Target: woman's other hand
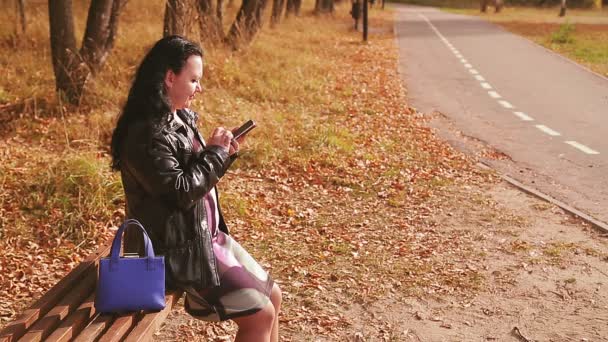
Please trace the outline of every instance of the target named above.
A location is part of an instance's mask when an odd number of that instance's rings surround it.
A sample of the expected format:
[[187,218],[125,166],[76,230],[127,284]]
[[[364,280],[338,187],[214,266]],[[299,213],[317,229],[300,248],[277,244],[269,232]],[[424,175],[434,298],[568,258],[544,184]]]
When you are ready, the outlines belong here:
[[[224,150],[230,154],[234,153],[233,150],[233,145],[232,141],[233,135],[231,131],[226,129],[222,127],[218,127],[212,132],[211,136],[208,140],[208,145],[213,145],[222,147]],[[234,142],[236,143],[236,150],[238,150],[238,143]]]
[[233,139],[232,138],[229,151],[229,155],[232,155],[238,152],[239,150],[239,143],[237,140]]

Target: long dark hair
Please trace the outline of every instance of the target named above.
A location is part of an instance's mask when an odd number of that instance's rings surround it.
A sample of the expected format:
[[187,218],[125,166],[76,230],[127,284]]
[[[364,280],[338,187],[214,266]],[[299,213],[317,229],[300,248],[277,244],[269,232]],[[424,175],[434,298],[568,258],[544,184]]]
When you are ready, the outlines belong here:
[[171,104],[166,95],[164,83],[166,72],[170,69],[176,74],[180,73],[188,58],[193,55],[203,56],[202,47],[180,36],[173,35],[165,37],[158,41],[147,54],[142,61],[137,71],[126,102],[123,108],[112,136],[111,146],[112,162],[111,166],[113,170],[120,170],[120,151],[130,124],[137,121],[149,121],[156,126],[161,125],[165,118],[171,111]]

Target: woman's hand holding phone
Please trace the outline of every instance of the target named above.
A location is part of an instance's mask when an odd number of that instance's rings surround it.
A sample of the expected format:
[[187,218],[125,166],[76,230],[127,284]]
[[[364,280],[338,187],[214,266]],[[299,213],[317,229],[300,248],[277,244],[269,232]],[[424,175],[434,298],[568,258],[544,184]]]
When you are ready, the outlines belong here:
[[239,151],[239,142],[235,139],[231,139],[229,151],[229,155],[231,155],[231,156]]
[[[207,140],[208,145],[213,145],[222,147],[225,151],[229,153],[232,148],[233,135],[231,131],[226,129],[222,127],[218,127],[212,132],[211,137]],[[238,150],[238,144],[237,147]]]
[[252,120],[249,120],[241,126],[237,128],[233,128],[232,130],[227,130],[223,127],[219,127],[214,130],[211,136],[208,140],[208,145],[214,145],[222,147],[226,150],[230,156],[238,152],[239,148],[239,143],[243,142],[246,134],[254,128],[256,127],[256,123]]

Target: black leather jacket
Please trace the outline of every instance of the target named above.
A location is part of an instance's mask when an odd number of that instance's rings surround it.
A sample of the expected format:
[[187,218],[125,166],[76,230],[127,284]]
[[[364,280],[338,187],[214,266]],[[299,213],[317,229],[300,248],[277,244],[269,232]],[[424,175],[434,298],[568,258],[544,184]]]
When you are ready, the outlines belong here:
[[[192,286],[197,289],[219,285],[219,278],[211,242],[211,238],[207,223],[207,213],[202,199],[205,194],[212,190],[234,160],[224,150],[217,146],[207,146],[198,153],[193,152],[192,141],[188,138],[187,129],[170,116],[160,127],[154,127],[148,122],[139,122],[131,125],[121,151],[121,176],[126,198],[126,216],[140,221],[150,236],[156,254],[165,255],[166,280],[169,288]],[[196,126],[197,116],[194,112],[187,110],[179,110],[178,114],[204,146],[204,142]],[[141,251],[142,245],[141,238],[136,229],[128,230],[125,239],[125,251]],[[228,234],[228,230],[220,211],[219,229]]]

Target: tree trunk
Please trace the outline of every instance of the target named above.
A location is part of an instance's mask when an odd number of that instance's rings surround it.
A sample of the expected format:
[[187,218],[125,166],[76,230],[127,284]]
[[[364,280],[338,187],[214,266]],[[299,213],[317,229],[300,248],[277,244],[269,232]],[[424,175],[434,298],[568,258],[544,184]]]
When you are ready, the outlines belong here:
[[24,0],[16,0],[16,8],[19,19],[19,24],[21,24],[17,26],[16,35],[17,37],[24,35],[26,31],[26,24],[25,9],[25,5]]
[[285,11],[285,18],[288,18],[290,14],[292,14],[296,16],[300,16],[300,7],[302,7],[302,0],[287,0],[287,3]]
[[287,19],[290,15],[291,14],[295,14],[295,0],[286,0],[286,5],[285,16]]
[[50,38],[53,67],[56,81],[56,89],[65,95],[70,103],[78,103],[80,98],[80,89],[76,85],[73,79],[73,71],[76,70],[79,63],[74,30],[74,26],[71,0],[49,0],[48,4],[49,10]]
[[273,0],[272,12],[271,21],[271,25],[273,26],[279,23],[282,15],[285,3],[285,0]]
[[[221,27],[223,20],[223,0],[217,0],[216,13],[216,15],[219,21]],[[222,29],[222,37],[223,35],[223,27]]]
[[235,50],[239,49],[243,46],[249,44],[262,26],[263,22],[263,15],[268,3],[268,0],[243,0],[243,2],[235,20],[231,27],[226,39],[226,43]]
[[204,46],[211,45],[215,45],[221,42],[224,38],[224,33],[222,25],[223,12],[222,9],[222,0],[217,0],[217,6],[214,7],[213,0],[197,0],[197,9],[199,16],[200,38]]
[[363,0],[363,9],[362,13],[363,17],[362,16],[363,34],[363,41],[366,42],[368,41],[368,18],[369,4],[368,0]]
[[488,4],[488,0],[481,0],[480,5],[480,10],[482,13],[486,13]]
[[351,16],[354,20],[354,29],[358,31],[358,23],[361,16],[362,9],[361,2],[360,0],[354,0],[351,4]]
[[300,15],[301,1],[302,0],[287,0],[286,2],[286,6],[285,17],[289,17],[289,15],[294,14],[292,15],[298,16]]
[[81,50],[77,51],[71,0],[49,0],[50,37],[53,67],[56,81],[56,87],[60,94],[64,95],[71,104],[79,104],[87,80],[91,74],[95,74],[100,70],[113,46],[117,25],[119,13],[122,8],[121,0],[92,0],[90,6]]
[[105,62],[114,44],[116,33],[118,18],[122,5],[120,0],[93,0],[90,5],[87,21],[86,29],[80,53],[81,57],[93,74],[97,73]]
[[504,4],[503,0],[495,0],[495,13],[497,13],[501,12],[502,8]]
[[332,13],[334,12],[334,1],[332,0],[317,0],[315,6],[315,14],[319,14]]
[[167,0],[165,10],[163,36],[175,35],[179,35],[186,36],[186,23],[185,19],[186,13],[186,2],[181,0]]
[[295,14],[296,16],[300,16],[301,10],[302,0],[294,0],[295,4]]
[[561,5],[560,9],[559,16],[562,17],[566,15],[566,11],[567,7],[566,0],[561,0]]

